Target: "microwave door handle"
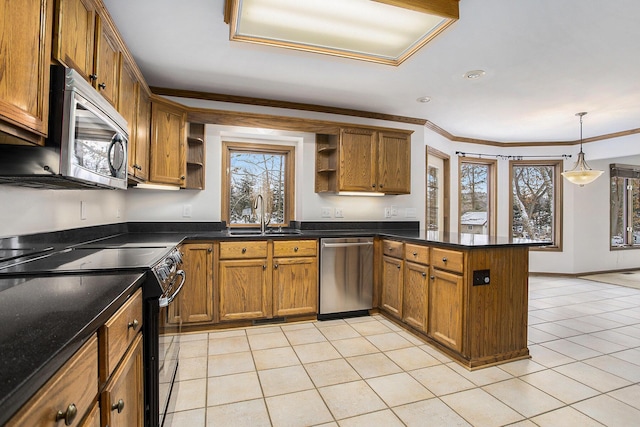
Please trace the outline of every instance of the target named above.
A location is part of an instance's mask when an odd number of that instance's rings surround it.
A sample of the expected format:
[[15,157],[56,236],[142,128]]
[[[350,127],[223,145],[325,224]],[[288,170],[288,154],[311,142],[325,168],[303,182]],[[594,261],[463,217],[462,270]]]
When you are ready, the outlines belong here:
[[108,149],[107,158],[111,175],[115,177],[122,166],[122,160],[116,169],[112,161],[112,151],[116,144],[117,143],[124,152],[123,140],[120,134],[115,134],[111,141]]
[[162,309],[162,307],[166,307],[170,304],[172,303],[175,298],[180,292],[185,282],[186,276],[185,272],[183,270],[179,270],[175,274],[181,276],[181,280],[180,284],[174,293],[169,297],[168,298],[164,296],[159,299],[159,305]]

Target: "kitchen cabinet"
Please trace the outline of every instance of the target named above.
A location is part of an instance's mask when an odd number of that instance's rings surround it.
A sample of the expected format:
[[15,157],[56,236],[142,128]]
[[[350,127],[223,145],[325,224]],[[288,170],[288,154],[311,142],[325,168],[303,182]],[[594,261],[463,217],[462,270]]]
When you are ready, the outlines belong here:
[[272,296],[270,274],[268,270],[267,247],[267,241],[241,241],[236,242],[220,242],[218,294],[219,298],[219,313],[221,321],[254,319],[271,317],[272,311]]
[[315,192],[340,192],[345,191],[368,192],[382,192],[386,194],[410,194],[410,133],[399,131],[387,131],[370,128],[341,128],[338,135],[330,135],[318,134],[316,140],[316,171]]
[[150,95],[140,82],[138,82],[139,89],[137,102],[136,125],[135,138],[130,142],[129,149],[129,178],[135,181],[146,182],[149,178],[149,161],[150,139],[151,107]]
[[94,73],[93,82],[94,86],[103,97],[112,105],[118,109],[118,89],[120,65],[119,61],[120,57],[120,50],[116,35],[105,20],[99,15],[96,16],[96,34],[94,50],[95,51],[94,62]]
[[53,37],[53,57],[66,67],[73,68],[88,81],[92,81],[91,77],[94,72],[94,51],[96,14],[96,6],[94,0],[57,0],[55,12],[55,27]]
[[180,324],[184,325],[195,324],[209,324],[214,322],[213,301],[213,243],[185,243],[180,247],[183,257],[183,269],[186,273],[186,280],[182,290],[177,297],[177,301],[169,306],[168,319],[168,324]]
[[122,359],[117,369],[106,386],[101,395],[102,424],[111,427],[142,427],[144,423],[143,367],[142,360],[142,335],[138,334],[131,346]]
[[219,321],[251,320],[263,318],[310,315],[317,315],[318,288],[317,239],[296,239],[290,240],[237,241],[224,241],[219,243],[219,252],[217,266],[217,280],[214,289],[218,299]]
[[128,176],[135,176],[136,166],[136,156],[137,124],[138,105],[140,86],[131,64],[127,61],[125,57],[121,55],[120,62],[118,93],[118,110],[123,117],[127,122],[127,127],[129,136],[128,151]]
[[186,112],[183,107],[176,103],[157,97],[152,97],[152,104],[150,159],[150,181],[155,183],[173,185],[184,187],[186,178],[186,163],[185,154],[186,132]]
[[462,316],[463,280],[461,275],[442,271],[433,267],[431,274],[431,280],[429,296],[429,310],[428,335],[450,348],[459,352],[462,352],[462,337],[463,331]]
[[83,418],[86,414],[91,412],[92,405],[97,402],[98,390],[98,340],[94,334],[36,394],[9,421],[5,426],[10,427],[33,426],[58,426],[63,425],[80,426]]
[[429,247],[420,245],[405,243],[405,270],[403,300],[402,320],[409,325],[418,330],[424,332],[427,330],[428,309],[429,271]]
[[273,288],[273,310],[274,316],[285,316],[309,314],[317,314],[318,294],[318,277],[317,244],[316,240],[293,240],[291,241],[273,241],[273,248],[274,257],[272,278]]
[[186,181],[185,188],[190,189],[196,189],[203,190],[205,181],[205,162],[206,156],[205,147],[205,125],[201,123],[190,123],[187,141],[186,172]]
[[391,315],[397,318],[402,318],[404,277],[404,262],[402,258],[403,252],[403,243],[384,239],[383,244],[382,271],[382,287],[380,296],[381,308]]
[[0,1],[0,16],[3,16],[0,26],[1,55],[0,56],[0,131],[10,135],[10,138],[0,137],[3,143],[27,143],[43,145],[48,129],[49,86],[50,76],[49,70],[51,51],[53,0],[35,0],[31,1]]

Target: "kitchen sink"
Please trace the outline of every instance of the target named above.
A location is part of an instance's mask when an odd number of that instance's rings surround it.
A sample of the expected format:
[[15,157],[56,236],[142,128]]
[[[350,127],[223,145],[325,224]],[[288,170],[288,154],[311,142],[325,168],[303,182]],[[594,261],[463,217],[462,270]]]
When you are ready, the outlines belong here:
[[263,233],[259,230],[255,229],[237,229],[235,230],[230,230],[229,233],[230,236],[278,236],[297,235],[301,234],[301,230],[283,229],[270,229]]

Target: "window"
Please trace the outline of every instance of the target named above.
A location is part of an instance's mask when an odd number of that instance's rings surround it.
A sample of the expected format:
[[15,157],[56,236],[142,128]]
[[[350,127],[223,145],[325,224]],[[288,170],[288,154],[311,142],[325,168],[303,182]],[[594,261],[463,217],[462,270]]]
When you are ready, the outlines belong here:
[[294,194],[294,170],[295,148],[291,146],[230,142],[223,142],[223,165],[222,218],[229,226],[254,226],[260,223],[259,212],[254,209],[256,197],[262,195],[265,207],[265,221],[272,226],[287,226],[293,218]]
[[611,240],[611,247],[640,247],[640,166],[613,164],[610,167],[610,204],[611,210],[610,218]]
[[529,238],[549,242],[551,247],[561,248],[561,191],[562,185],[558,181],[562,165],[561,161],[510,161],[511,177],[511,210],[510,217],[511,235],[515,238]]
[[449,232],[449,214],[450,210],[449,205],[449,156],[433,147],[427,146],[426,160],[425,164],[426,166],[425,221],[426,229],[430,231]]
[[427,229],[435,231],[439,229],[439,177],[439,169],[429,164],[427,174]]
[[469,233],[476,234],[493,235],[495,232],[495,193],[494,189],[495,183],[495,160],[476,159],[472,160],[465,159],[461,161],[459,178],[460,182],[459,215],[459,229]]

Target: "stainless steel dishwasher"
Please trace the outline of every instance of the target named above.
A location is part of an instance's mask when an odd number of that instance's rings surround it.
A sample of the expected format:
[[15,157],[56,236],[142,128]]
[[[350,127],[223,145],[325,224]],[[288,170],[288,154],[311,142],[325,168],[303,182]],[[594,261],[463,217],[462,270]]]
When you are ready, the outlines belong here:
[[360,237],[358,238],[321,238],[320,268],[320,295],[318,320],[325,320],[333,318],[348,317],[368,314],[368,310],[372,308],[373,288],[373,237]]

